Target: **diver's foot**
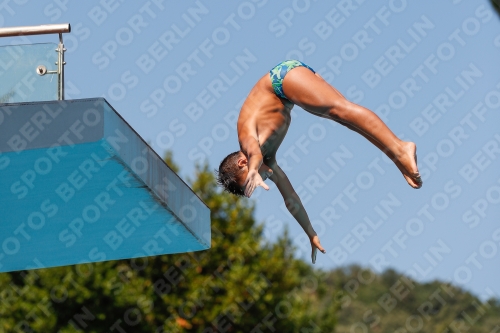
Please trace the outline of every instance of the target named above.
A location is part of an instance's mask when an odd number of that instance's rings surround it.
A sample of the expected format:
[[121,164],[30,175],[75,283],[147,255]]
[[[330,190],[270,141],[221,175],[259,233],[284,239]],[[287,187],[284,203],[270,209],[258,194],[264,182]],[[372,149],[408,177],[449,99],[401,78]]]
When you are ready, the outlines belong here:
[[395,161],[396,164],[402,173],[409,185],[414,188],[417,189],[421,187],[423,183],[420,176],[417,165],[416,146],[413,142],[403,142],[402,152],[399,155]]

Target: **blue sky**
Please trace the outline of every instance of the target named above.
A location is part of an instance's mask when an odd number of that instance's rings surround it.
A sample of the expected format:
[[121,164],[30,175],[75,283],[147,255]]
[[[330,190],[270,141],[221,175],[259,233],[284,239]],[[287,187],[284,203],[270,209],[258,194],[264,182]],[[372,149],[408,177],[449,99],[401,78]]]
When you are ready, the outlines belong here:
[[[238,149],[235,121],[240,104],[256,81],[282,60],[293,58],[304,61],[351,100],[375,111],[399,137],[417,142],[420,171],[424,177],[424,187],[419,190],[410,189],[395,166],[385,160],[380,152],[362,137],[337,124],[313,116],[295,107],[289,132],[278,153],[279,160],[303,201],[328,255],[318,255],[317,266],[327,269],[354,262],[380,271],[390,267],[424,281],[439,279],[452,282],[485,297],[500,295],[500,230],[499,114],[500,104],[500,20],[488,1],[327,1],[296,1],[196,2],[50,1],[8,1],[0,10],[0,27],[70,22],[73,33],[65,34],[67,98],[104,97],[160,155],[171,149],[185,179],[192,174],[196,163],[207,161],[214,169],[225,155]],[[277,239],[287,227],[298,248],[297,255],[309,261],[309,245],[304,242],[304,233],[283,206],[278,191],[272,187],[268,194],[260,190],[254,195],[257,219],[265,223],[265,234],[268,239]],[[31,42],[57,42],[56,35],[28,37]],[[2,44],[17,43],[18,38],[3,39]]]

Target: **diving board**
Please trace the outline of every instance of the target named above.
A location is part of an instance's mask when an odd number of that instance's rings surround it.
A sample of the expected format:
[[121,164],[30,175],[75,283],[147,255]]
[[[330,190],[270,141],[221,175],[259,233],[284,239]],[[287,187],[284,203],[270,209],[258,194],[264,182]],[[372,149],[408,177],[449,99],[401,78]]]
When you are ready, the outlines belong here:
[[0,272],[167,254],[204,250],[210,248],[210,211],[200,198],[186,185],[103,98],[48,101],[22,103],[0,104],[0,200],[1,204],[0,223]]

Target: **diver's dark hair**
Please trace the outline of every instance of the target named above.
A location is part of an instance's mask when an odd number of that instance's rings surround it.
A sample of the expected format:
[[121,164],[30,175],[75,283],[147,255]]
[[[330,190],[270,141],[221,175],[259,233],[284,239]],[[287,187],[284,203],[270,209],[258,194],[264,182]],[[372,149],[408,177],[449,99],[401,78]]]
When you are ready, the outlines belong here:
[[224,190],[235,195],[240,196],[244,196],[244,192],[242,188],[238,183],[238,176],[240,175],[241,171],[238,166],[237,163],[239,157],[240,151],[237,151],[230,154],[223,159],[219,166],[219,170],[215,170],[217,180],[217,184],[224,188]]

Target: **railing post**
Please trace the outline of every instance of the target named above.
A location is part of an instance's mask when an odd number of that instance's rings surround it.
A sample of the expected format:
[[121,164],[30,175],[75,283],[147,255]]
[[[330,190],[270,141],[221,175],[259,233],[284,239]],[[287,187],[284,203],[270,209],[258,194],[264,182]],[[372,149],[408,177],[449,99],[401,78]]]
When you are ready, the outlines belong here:
[[58,63],[57,61],[58,69],[58,99],[60,100],[64,100],[64,65],[66,64],[64,61],[64,53],[66,50],[64,47],[62,35],[63,34],[59,33],[59,43],[58,47],[56,51],[58,52]]

